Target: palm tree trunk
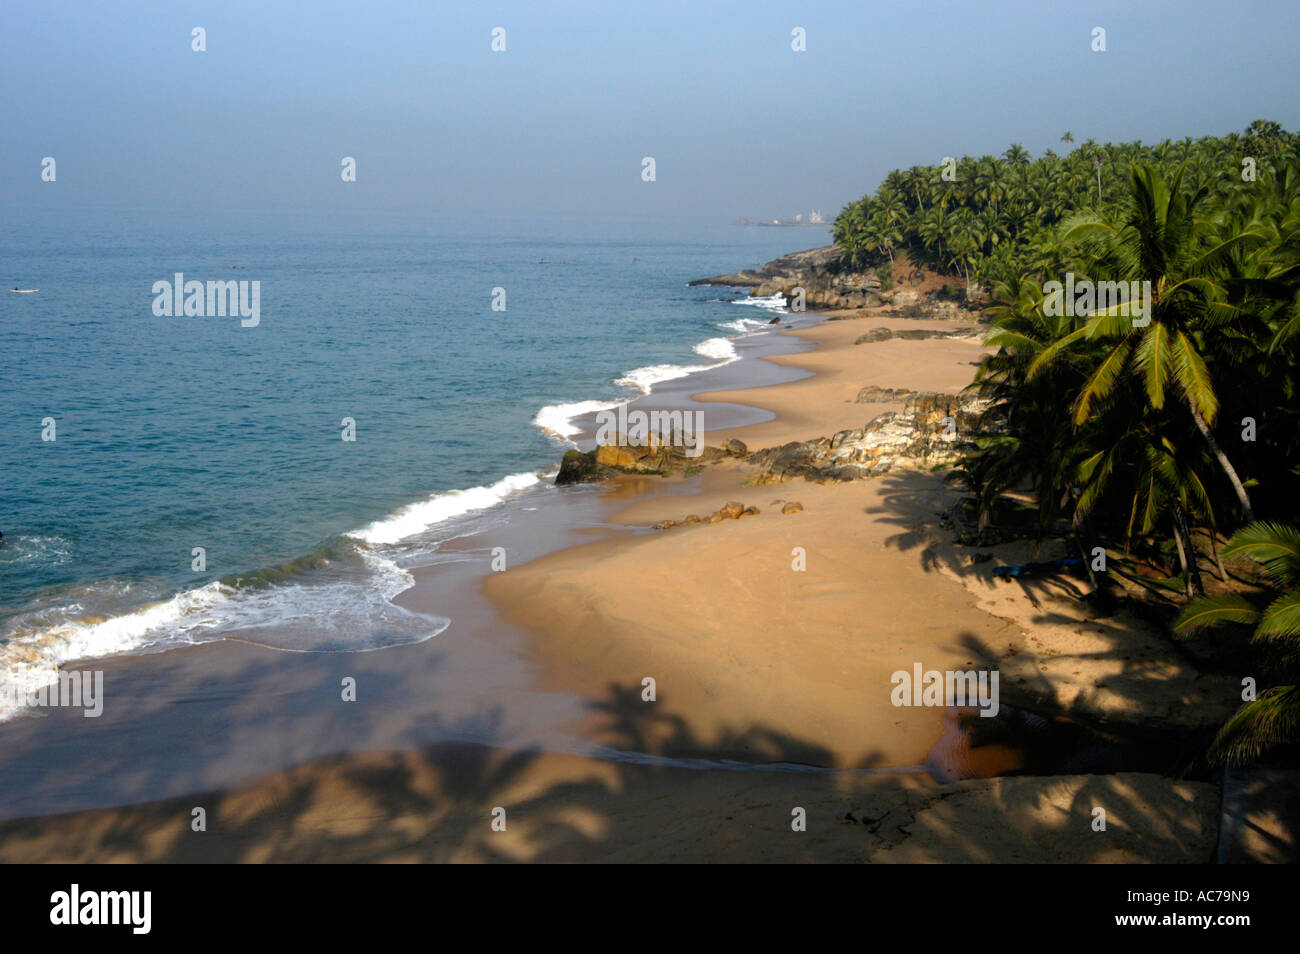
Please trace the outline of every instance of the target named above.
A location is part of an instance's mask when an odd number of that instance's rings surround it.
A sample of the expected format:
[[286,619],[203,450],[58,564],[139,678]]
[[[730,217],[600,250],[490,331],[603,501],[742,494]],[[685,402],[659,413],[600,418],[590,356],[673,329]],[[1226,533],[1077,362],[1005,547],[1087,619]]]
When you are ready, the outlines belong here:
[[1101,583],[1092,567],[1092,557],[1090,544],[1093,538],[1090,518],[1080,516],[1080,512],[1076,509],[1072,518],[1072,526],[1076,547],[1081,558],[1094,592],[1101,590]]
[[1202,434],[1232,486],[1242,506],[1247,523],[1254,522],[1255,518],[1248,494],[1227,456],[1221,448],[1198,409],[1189,400],[1188,405],[1191,414],[1198,428]]
[[1171,518],[1175,540],[1185,581],[1187,595],[1190,599],[1204,594],[1203,583],[1199,573],[1195,552],[1187,525],[1185,513],[1181,506],[1176,504],[1172,509]]
[[1227,573],[1221,558],[1217,545],[1217,532],[1213,526],[1206,530],[1210,540],[1212,554],[1217,567],[1220,580],[1226,583],[1228,579]]

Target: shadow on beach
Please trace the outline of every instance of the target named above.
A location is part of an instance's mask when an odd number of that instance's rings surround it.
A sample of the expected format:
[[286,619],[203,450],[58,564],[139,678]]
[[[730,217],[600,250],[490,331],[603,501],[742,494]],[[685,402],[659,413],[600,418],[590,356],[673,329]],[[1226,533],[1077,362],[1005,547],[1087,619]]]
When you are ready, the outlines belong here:
[[[1209,785],[1170,782],[1153,775],[1096,775],[983,779],[938,786],[924,773],[835,772],[808,767],[831,759],[817,744],[753,726],[719,742],[719,752],[758,748],[770,757],[767,765],[729,763],[698,756],[709,747],[657,704],[643,703],[638,686],[611,686],[608,698],[597,704],[610,736],[621,743],[600,758],[450,742],[399,753],[356,754],[323,759],[227,792],[191,795],[122,808],[0,823],[0,861],[301,862],[846,861],[1207,861],[1217,830],[1217,792]],[[1097,807],[1111,819],[1106,832],[1092,831]],[[196,807],[206,813],[206,831],[191,830]],[[806,830],[795,830],[802,811]]]

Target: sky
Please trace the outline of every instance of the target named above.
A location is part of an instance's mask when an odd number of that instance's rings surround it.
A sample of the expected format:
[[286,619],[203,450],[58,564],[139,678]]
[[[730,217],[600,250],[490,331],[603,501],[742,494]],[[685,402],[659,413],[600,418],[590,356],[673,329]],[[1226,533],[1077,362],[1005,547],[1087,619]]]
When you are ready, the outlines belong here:
[[[1179,0],[980,2],[709,2],[340,2],[24,2],[0,0],[0,204],[104,203],[146,207],[378,209],[487,217],[507,213],[726,221],[789,216],[818,207],[828,216],[876,186],[887,171],[952,156],[998,154],[1015,141],[1037,156],[1070,130],[1077,142],[1175,139],[1239,131],[1257,117],[1300,127],[1300,3]],[[356,182],[341,181],[342,158],[356,159]],[[42,159],[56,159],[56,182],[41,182]],[[1106,52],[1092,51],[1094,26],[1106,29]],[[505,52],[491,50],[493,28],[505,29]],[[655,181],[642,180],[643,157],[655,158]],[[196,26],[205,30],[206,51],[191,49]],[[792,50],[794,28],[804,30],[806,50]]]

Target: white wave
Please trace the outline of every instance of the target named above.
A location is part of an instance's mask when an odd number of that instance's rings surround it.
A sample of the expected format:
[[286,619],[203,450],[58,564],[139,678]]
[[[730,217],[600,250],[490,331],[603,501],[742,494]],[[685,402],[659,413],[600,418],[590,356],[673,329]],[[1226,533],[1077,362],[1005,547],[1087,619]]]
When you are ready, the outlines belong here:
[[547,405],[539,410],[533,420],[533,424],[547,434],[566,440],[579,433],[580,429],[572,423],[578,417],[617,407],[626,401],[605,402],[592,400],[565,404]]
[[736,299],[731,303],[745,306],[756,307],[783,313],[787,311],[786,300],[784,296],[778,293],[768,297],[753,297]]
[[719,367],[739,359],[732,340],[718,337],[705,340],[694,346],[694,351],[704,357],[714,359],[715,363],[707,365],[672,365],[668,364],[648,366],[637,368],[616,380],[616,384],[637,388],[643,394],[648,394],[656,384]]
[[768,327],[769,320],[742,317],[732,320],[718,323],[718,327],[723,330],[734,331],[741,334],[745,334]]
[[493,507],[512,494],[539,483],[540,479],[536,474],[529,472],[510,475],[492,485],[437,493],[426,499],[407,506],[389,516],[347,535],[373,545],[394,544],[413,536],[449,519],[468,513]]
[[[723,366],[740,358],[731,339],[716,336],[697,343],[693,348],[694,352],[715,362],[707,365],[678,365],[666,364],[647,366],[635,369],[616,379],[614,384],[634,388],[642,394],[649,394],[655,384]],[[534,417],[533,424],[544,432],[567,441],[581,431],[572,423],[577,417],[619,407],[629,402],[625,400],[599,401],[593,400],[543,406]]]
[[650,393],[653,386],[664,381],[676,379],[706,369],[710,366],[654,365],[635,369],[614,382],[620,385],[634,387],[644,394]]
[[694,346],[695,353],[707,358],[727,362],[734,360],[738,357],[734,344],[727,338],[719,337],[708,339]]
[[145,648],[168,635],[180,634],[212,622],[212,613],[230,598],[231,590],[216,581],[134,611],[100,620],[69,620],[49,627],[15,635],[0,647],[0,719],[10,718],[18,709],[15,696],[56,682],[61,663],[84,658],[99,658]]
[[57,682],[61,666],[67,662],[235,638],[275,649],[305,652],[358,652],[421,642],[441,633],[450,623],[449,619],[417,613],[395,605],[391,600],[414,583],[411,575],[382,555],[361,550],[365,572],[343,578],[305,579],[258,588],[236,588],[216,581],[135,610],[101,619],[66,619],[52,625],[27,626],[0,646],[0,722],[25,710],[25,695]]
[[[235,587],[216,581],[125,612],[107,611],[109,615],[73,617],[96,605],[119,604],[130,597],[131,584],[87,588],[81,599],[58,607],[39,607],[13,622],[0,643],[0,722],[25,709],[25,695],[57,682],[61,665],[73,661],[235,638],[282,650],[316,652],[357,652],[423,641],[445,630],[451,620],[409,611],[392,603],[393,598],[413,584],[411,575],[381,553],[359,548],[356,553],[364,567],[323,577],[315,575],[262,587]],[[348,536],[371,544],[396,543],[451,518],[495,506],[512,494],[540,482],[533,472],[508,476],[490,486],[445,492],[409,506]]]
[[302,652],[358,652],[422,642],[441,633],[451,624],[449,619],[416,613],[394,604],[392,600],[415,583],[411,574],[389,559],[372,551],[359,551],[368,573],[351,579],[318,581],[310,579],[249,591],[240,591],[238,599],[221,608],[220,634],[280,650]]

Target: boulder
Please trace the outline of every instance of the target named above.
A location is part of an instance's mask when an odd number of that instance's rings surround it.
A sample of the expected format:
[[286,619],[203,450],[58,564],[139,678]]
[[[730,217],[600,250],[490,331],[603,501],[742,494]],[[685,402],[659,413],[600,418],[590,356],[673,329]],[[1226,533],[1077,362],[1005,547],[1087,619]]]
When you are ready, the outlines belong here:
[[602,480],[618,473],[651,473],[665,475],[676,473],[693,473],[701,464],[718,460],[734,452],[718,447],[706,447],[692,457],[682,445],[656,444],[644,445],[606,444],[584,453],[574,450],[565,452],[556,481],[556,485]]
[[583,453],[577,450],[569,450],[564,454],[555,481],[555,485],[563,485],[594,481],[602,479],[608,475],[607,469],[597,464],[595,452]]
[[785,504],[782,508],[781,513],[784,514],[791,514],[800,512],[804,509],[801,503],[792,501]]

